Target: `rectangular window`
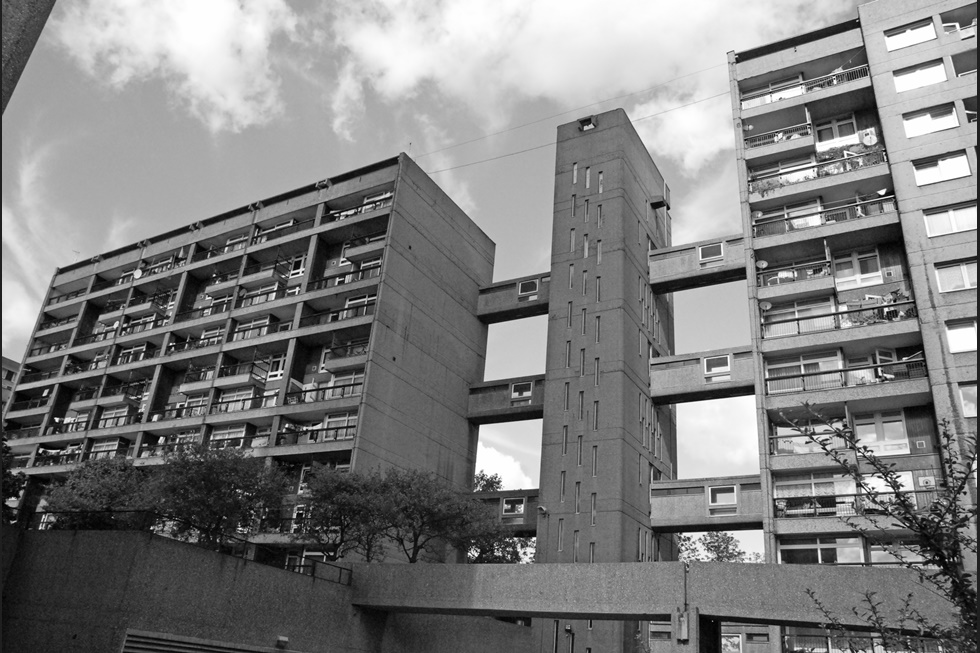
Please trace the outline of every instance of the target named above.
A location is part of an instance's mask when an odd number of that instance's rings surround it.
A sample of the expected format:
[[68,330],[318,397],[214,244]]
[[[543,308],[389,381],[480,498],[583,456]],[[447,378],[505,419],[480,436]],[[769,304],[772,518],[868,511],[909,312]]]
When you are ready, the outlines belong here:
[[[593,402],[593,410],[592,431],[598,431],[599,427],[599,401],[597,400]],[[975,321],[974,324],[974,336],[976,331],[975,326]],[[974,340],[974,350],[975,348],[975,337]]]
[[576,214],[576,195],[572,193],[571,200],[571,217],[574,218]]
[[587,198],[584,202],[583,217],[584,222],[588,222],[590,213],[589,202],[590,202]]
[[591,167],[587,166],[585,170],[585,187],[586,189],[590,188],[591,180]]
[[516,400],[523,401],[530,401],[532,394],[532,388],[533,384],[530,382],[520,382],[511,384],[511,397],[512,401]]
[[972,288],[977,288],[977,260],[967,261],[949,264],[936,265],[937,280],[940,292],[948,292]]
[[959,126],[954,104],[948,104],[902,115],[906,137],[910,138],[947,129],[955,128]]
[[601,229],[602,225],[602,205],[598,203],[597,208],[597,228]]
[[568,426],[566,425],[562,427],[562,455],[567,455],[568,439]]
[[590,525],[595,526],[597,522],[597,493],[591,493],[590,500]]
[[819,152],[829,148],[859,143],[854,114],[836,118],[815,124],[815,127]]
[[583,308],[581,312],[581,334],[584,335],[586,334],[587,314],[587,309]]
[[882,283],[882,275],[877,250],[874,249],[833,256],[835,283],[837,290],[880,284]]
[[596,240],[596,247],[597,265],[601,264],[602,260],[602,240]]
[[571,328],[572,324],[573,304],[570,300],[567,305],[567,328]]
[[572,181],[573,185],[577,184],[578,174],[578,163],[576,162],[577,163],[573,163],[572,172]]
[[723,264],[724,254],[724,248],[723,243],[714,243],[707,245],[702,245],[698,247],[699,262],[701,267],[711,267]]
[[595,282],[596,302],[602,302],[601,295],[601,277],[597,276]]
[[964,417],[977,417],[977,384],[975,383],[963,383],[959,384],[959,391],[962,411]]
[[563,537],[564,523],[564,519],[559,519],[558,522],[557,545],[557,549],[559,552],[563,550]]
[[588,234],[583,234],[583,258],[587,259],[589,256],[589,239]]
[[976,319],[963,320],[951,321],[946,323],[946,334],[950,352],[957,353],[977,350],[977,324]]
[[579,391],[578,396],[578,419],[583,421],[584,417],[584,391]]
[[573,543],[572,562],[576,563],[578,562],[580,537],[580,532],[576,529],[573,533]]
[[574,253],[576,245],[576,231],[573,227],[570,231],[569,252]]
[[719,382],[731,380],[731,355],[724,355],[718,356],[707,357],[703,359],[705,382]]
[[598,175],[598,193],[602,193],[604,188],[603,179],[603,172],[599,170]]
[[565,369],[570,368],[571,345],[571,341],[566,341],[565,352]]
[[502,515],[505,517],[514,517],[524,515],[525,511],[525,499],[521,497],[522,498],[504,498],[502,505]]
[[569,391],[570,393],[569,383],[565,381],[564,386],[564,392],[563,403],[564,409],[566,412],[569,408]]
[[779,561],[783,564],[859,564],[864,562],[863,549],[861,538],[857,537],[812,537],[790,539],[779,542]]
[[925,211],[924,216],[927,232],[930,237],[977,229],[977,205],[974,203]]
[[[589,563],[595,563],[595,549],[596,545],[595,542],[590,542],[589,547]],[[591,619],[590,621],[590,628],[591,626]],[[587,649],[587,653],[588,653],[589,649]]]
[[893,72],[895,88],[898,93],[946,81],[947,77],[943,61],[940,59]]
[[583,463],[583,436],[578,434],[577,439],[577,466],[581,467]]
[[736,487],[732,485],[730,486],[723,486],[709,487],[708,491],[709,505],[709,515],[722,515],[735,514],[737,511],[737,502]]
[[580,376],[585,376],[586,372],[585,363],[585,349],[581,349],[580,352],[579,362],[579,366]]
[[574,492],[574,500],[575,514],[580,514],[581,510],[581,482],[576,482]]
[[600,342],[600,327],[601,323],[600,320],[600,316],[595,316],[595,342],[598,343]]
[[591,477],[597,477],[597,465],[598,445],[593,445],[592,448],[591,471]]
[[892,51],[927,41],[936,39],[937,37],[934,25],[931,18],[884,32],[885,43],[887,51]]
[[560,485],[559,490],[559,497],[561,503],[565,501],[566,471],[561,471],[559,481]]
[[922,160],[912,162],[916,184],[920,186],[970,176],[970,168],[966,153],[961,151],[956,153],[945,155],[941,157]]
[[569,278],[568,285],[569,289],[573,289],[574,285],[575,268],[574,264],[569,264]]
[[910,448],[906,432],[902,411],[897,410],[858,415],[854,415],[854,435],[858,444],[870,448],[876,455],[883,456],[910,454]]
[[583,269],[582,274],[582,295],[585,296],[587,295],[587,287],[588,271]]
[[599,364],[600,360],[598,357],[594,359],[594,386],[597,387],[599,386],[600,372],[600,366]]

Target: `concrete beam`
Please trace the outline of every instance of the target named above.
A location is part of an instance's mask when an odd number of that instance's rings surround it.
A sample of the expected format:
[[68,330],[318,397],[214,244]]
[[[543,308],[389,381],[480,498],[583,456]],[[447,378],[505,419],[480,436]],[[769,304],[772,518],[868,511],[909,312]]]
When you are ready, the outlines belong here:
[[549,302],[550,273],[545,272],[530,276],[496,282],[480,289],[477,314],[482,323],[490,324],[548,314]]
[[359,607],[394,612],[628,620],[669,620],[680,611],[696,609],[703,617],[727,621],[798,626],[819,624],[827,620],[806,593],[809,588],[846,627],[867,629],[867,624],[854,616],[851,609],[862,605],[865,590],[875,591],[887,615],[895,619],[906,595],[912,595],[912,605],[930,622],[950,625],[956,620],[952,606],[920,582],[911,570],[856,567],[721,563],[692,563],[688,569],[683,563],[602,563],[596,564],[484,565],[398,565],[358,564],[353,571],[353,603]]
[[487,424],[536,419],[543,417],[544,389],[545,375],[528,376],[494,380],[472,385],[470,392],[467,417],[473,424]]

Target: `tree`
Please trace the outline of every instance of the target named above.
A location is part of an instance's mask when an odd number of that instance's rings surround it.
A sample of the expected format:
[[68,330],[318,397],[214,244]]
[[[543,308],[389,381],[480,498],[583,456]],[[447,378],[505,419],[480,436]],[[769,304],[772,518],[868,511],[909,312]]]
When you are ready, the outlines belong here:
[[424,552],[439,556],[444,542],[461,550],[468,550],[475,542],[494,537],[504,537],[504,531],[492,508],[484,503],[461,493],[432,472],[390,469],[384,478],[382,484],[387,525],[386,536],[405,556],[409,563],[417,563]]
[[697,561],[708,562],[760,562],[758,554],[748,554],[741,549],[739,541],[729,533],[722,531],[709,531],[702,534],[696,539],[689,535],[678,535],[679,560],[687,562]]
[[7,505],[7,500],[18,498],[26,482],[25,474],[12,472],[13,454],[5,439],[2,442],[2,482],[3,504],[3,520],[8,523],[16,520],[16,514],[14,509]]
[[475,474],[473,492],[494,492],[501,491],[503,483],[499,474],[487,474],[484,470],[480,470]]
[[[977,555],[976,525],[978,508],[969,497],[970,483],[974,482],[977,463],[976,432],[954,435],[947,419],[940,422],[939,450],[942,475],[928,505],[920,505],[894,464],[880,458],[876,452],[860,442],[852,430],[825,418],[809,404],[803,404],[806,411],[831,429],[827,434],[816,434],[809,427],[799,426],[796,430],[805,434],[842,470],[853,480],[862,497],[862,509],[857,516],[842,518],[854,531],[886,543],[889,552],[900,565],[917,572],[921,582],[935,590],[956,607],[960,624],[952,628],[937,624],[925,623],[912,612],[905,619],[926,636],[941,639],[945,652],[976,651],[977,594],[974,576],[964,569],[962,558],[964,554]],[[907,629],[908,624],[886,624],[880,619],[881,605],[871,593],[860,610],[869,624],[885,639],[894,638],[894,630]],[[897,528],[910,532],[914,538],[912,546],[888,545],[883,533]],[[834,615],[827,615],[829,623],[834,624]],[[783,416],[792,426],[797,424]]]
[[171,535],[183,539],[196,539],[201,546],[220,551],[226,538],[249,530],[266,511],[278,511],[287,486],[287,479],[278,469],[266,466],[264,460],[254,458],[236,449],[213,449],[203,445],[195,445],[179,449],[165,458],[164,465],[159,468],[157,485],[160,511],[175,521],[169,527]]
[[74,468],[63,483],[54,487],[48,494],[46,512],[55,513],[55,520],[51,527],[55,529],[124,530],[133,528],[145,523],[146,511],[153,511],[156,501],[146,470],[135,466],[124,458],[111,458],[88,461]]
[[366,476],[354,473],[340,472],[318,464],[312,470],[308,483],[310,498],[304,532],[296,535],[297,539],[311,538],[339,559],[352,552],[363,556],[367,562],[383,559],[386,521],[383,498],[381,494],[383,479],[376,473]]
[[535,537],[511,537],[497,533],[491,533],[475,539],[468,552],[467,561],[474,564],[526,564],[533,561],[535,542]]

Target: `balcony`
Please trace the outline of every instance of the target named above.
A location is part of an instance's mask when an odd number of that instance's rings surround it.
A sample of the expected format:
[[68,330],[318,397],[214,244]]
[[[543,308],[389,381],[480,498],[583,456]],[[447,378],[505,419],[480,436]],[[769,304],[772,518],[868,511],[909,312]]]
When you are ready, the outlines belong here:
[[390,207],[393,203],[393,196],[384,198],[355,207],[354,208],[333,210],[324,216],[324,223],[344,220],[364,214]]
[[352,440],[356,434],[356,425],[329,427],[306,429],[281,433],[276,437],[276,446],[283,446],[321,443],[333,441]]
[[866,308],[842,311],[836,313],[779,320],[765,321],[762,326],[762,338],[771,338],[800,335],[819,332],[837,330],[888,322],[896,322],[916,318],[918,314],[913,300],[889,304],[883,304],[873,308]]
[[61,370],[56,369],[52,370],[34,371],[27,372],[20,377],[20,384],[27,384],[47,380],[59,376]]
[[131,425],[141,423],[143,415],[142,411],[124,415],[103,418],[97,421],[93,426],[94,429],[105,429]]
[[75,451],[66,453],[38,453],[35,457],[33,467],[43,467],[74,464],[80,461],[82,455],[81,451]]
[[165,355],[169,355],[193,350],[221,344],[224,339],[224,334],[193,338],[193,337],[181,342],[172,342],[168,345]]
[[869,77],[869,69],[867,64],[850,69],[836,72],[809,80],[797,81],[759,91],[755,91],[741,94],[741,109],[743,110],[803,95],[839,85],[851,83]]
[[152,411],[149,415],[149,422],[156,422],[166,420],[185,419],[195,417],[202,417],[208,414],[207,406],[203,405],[197,405],[191,406],[175,404],[167,404],[162,410]]
[[175,315],[174,322],[183,322],[228,312],[231,307],[230,302],[223,302],[209,307],[204,307],[182,312]]
[[245,436],[225,437],[217,439],[212,439],[208,444],[209,449],[244,449],[259,448],[269,446],[270,434]]
[[60,434],[80,432],[88,430],[90,415],[86,414],[82,414],[72,418],[68,418],[63,421],[54,423],[46,429],[45,435],[56,435]]
[[351,272],[337,273],[323,277],[310,283],[307,292],[311,292],[333,287],[349,284],[368,279],[379,277],[381,270],[380,266],[376,266],[368,269]]
[[836,434],[832,431],[826,431],[818,433],[806,432],[806,427],[800,427],[800,434],[790,435],[773,435],[769,437],[769,455],[790,455],[820,453],[824,453],[824,448],[818,444],[817,439],[824,443],[828,448],[834,450],[851,449],[846,439]]
[[[778,518],[854,517],[883,514],[885,504],[900,500],[894,492],[880,492],[873,496],[862,494],[841,494],[831,495],[778,497],[774,499],[774,515]],[[931,505],[937,499],[937,493],[931,490],[921,491],[902,492],[900,497],[909,501],[913,509],[923,509]],[[779,485],[775,490],[779,493]]]
[[284,282],[288,276],[289,268],[288,263],[284,261],[273,261],[275,262],[258,263],[247,266],[242,271],[241,278],[238,285],[247,287],[252,286],[259,286],[279,282]]
[[236,330],[231,333],[230,341],[233,342],[261,337],[287,331],[291,328],[290,322],[280,322],[276,323],[249,327],[248,328]]
[[338,310],[319,313],[301,318],[299,324],[299,328],[316,326],[348,320],[360,317],[373,315],[375,310],[375,303]]
[[264,386],[269,370],[266,364],[258,362],[245,362],[222,366],[218,371],[215,386],[225,388],[229,387],[250,385],[254,387]]
[[119,329],[118,333],[119,337],[131,335],[164,326],[168,323],[168,319],[165,317],[160,317],[151,321],[147,320],[131,323]]
[[353,383],[330,386],[330,387],[306,389],[287,393],[286,398],[286,404],[295,404],[327,401],[362,395],[363,387],[363,381]]
[[278,225],[266,230],[259,229],[251,240],[252,244],[259,244],[274,240],[306,230],[310,229],[315,225],[315,220],[311,218],[306,220],[294,221]]
[[156,350],[147,349],[145,350],[124,352],[119,355],[112,364],[115,365],[123,365],[148,360],[154,358],[156,355]]
[[780,219],[755,222],[753,226],[753,234],[756,238],[768,236],[780,235],[795,231],[856,220],[887,213],[894,213],[897,209],[894,196],[884,198],[853,203],[826,209],[811,214],[788,217]]
[[34,357],[62,351],[68,348],[68,342],[62,342],[58,343],[43,343],[36,345],[28,351],[28,358],[32,358]]
[[838,175],[887,163],[887,158],[884,149],[861,154],[848,156],[846,152],[843,158],[838,159],[755,176],[750,171],[749,192],[758,196],[750,199],[750,202],[756,202],[777,191],[781,188],[821,178]]
[[50,401],[50,395],[44,395],[46,396],[37,397],[14,402],[9,405],[8,413],[31,411],[46,407]]
[[241,399],[219,400],[212,403],[207,413],[213,415],[244,411],[276,406],[276,396],[257,396]]
[[258,294],[248,295],[242,296],[238,302],[236,308],[243,308],[262,304],[284,298],[289,294],[291,289],[279,288],[275,290]]
[[33,426],[31,427],[23,427],[15,429],[4,429],[3,434],[3,438],[9,441],[36,437],[41,435],[41,430],[39,426]]
[[[359,356],[366,355],[369,347],[369,338],[364,338],[335,344],[326,349],[323,355],[322,362],[344,359]],[[320,371],[324,371],[327,367],[321,363]]]
[[116,335],[116,329],[108,329],[110,330],[103,331],[99,333],[95,333],[84,336],[78,337],[71,344],[72,347],[83,346],[97,342],[101,342],[110,339]]
[[744,145],[746,149],[751,149],[771,145],[812,135],[813,131],[812,123],[803,123],[796,125],[787,127],[761,134],[751,136],[744,138]]
[[816,391],[864,386],[926,378],[927,370],[925,361],[921,359],[914,359],[894,363],[860,366],[839,369],[792,374],[775,377],[766,377],[765,382],[767,395]]
[[381,231],[352,239],[345,244],[343,258],[355,262],[359,262],[372,257],[380,256],[384,249],[387,233],[386,229]]
[[832,282],[831,265],[829,261],[819,261],[770,270],[757,274],[757,285],[761,287],[777,286],[823,278],[828,279]]
[[51,319],[43,321],[38,327],[37,331],[40,332],[70,325],[77,323],[78,319],[78,314],[60,319]]
[[[66,302],[81,296],[87,293],[86,289],[82,288],[74,291],[52,297],[48,301],[46,305],[51,306]],[[93,285],[93,292],[95,291],[95,287]],[[112,285],[116,285],[114,281]]]

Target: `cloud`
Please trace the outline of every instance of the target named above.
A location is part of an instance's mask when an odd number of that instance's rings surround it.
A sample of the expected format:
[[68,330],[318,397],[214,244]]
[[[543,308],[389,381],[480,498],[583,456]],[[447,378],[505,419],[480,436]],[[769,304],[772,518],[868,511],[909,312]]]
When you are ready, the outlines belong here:
[[51,26],[57,42],[87,74],[119,90],[134,82],[158,78],[164,81],[173,100],[212,132],[237,131],[268,122],[282,111],[278,79],[269,60],[274,39],[279,36],[295,37],[297,17],[283,0],[252,0],[244,3],[231,0],[169,0],[163,3],[152,0],[101,0],[97,2],[75,2],[64,5],[64,10]]
[[24,148],[27,153],[16,168],[15,181],[2,198],[2,276],[2,344],[4,353],[19,361],[25,344],[31,335],[33,323],[24,316],[36,316],[52,274],[57,264],[73,261],[77,255],[72,249],[81,239],[70,218],[54,208],[47,200],[47,169],[52,160],[57,157],[57,147],[51,143],[38,146],[31,144]]
[[516,458],[480,442],[478,446],[476,469],[484,471],[489,474],[497,474],[501,476],[503,489],[523,489],[532,488],[537,485],[524,470]]
[[755,474],[759,474],[759,457],[754,396],[680,404],[677,407],[678,434],[677,473],[678,478],[692,478]]
[[[416,121],[421,128],[423,140],[422,149],[426,152],[433,152],[426,159],[425,168],[434,171],[447,169],[452,167],[454,162],[451,156],[445,152],[434,152],[450,144],[451,140],[447,133],[439,127],[436,121],[431,116],[424,114],[416,115]],[[438,175],[438,184],[459,207],[472,218],[476,216],[479,206],[474,199],[467,183],[460,180],[452,170],[446,170]]]

